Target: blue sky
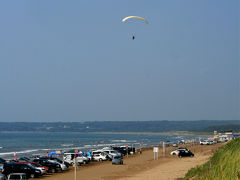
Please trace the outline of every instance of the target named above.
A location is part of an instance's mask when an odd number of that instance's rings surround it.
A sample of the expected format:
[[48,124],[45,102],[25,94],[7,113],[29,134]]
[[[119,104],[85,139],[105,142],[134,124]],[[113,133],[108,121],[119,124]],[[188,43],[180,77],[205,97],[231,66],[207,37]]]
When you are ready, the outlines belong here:
[[[119,1],[107,0],[96,1],[86,0],[50,0],[35,1],[29,0],[20,1],[0,1],[0,121],[83,121],[110,120],[114,121],[151,120],[240,120],[240,91],[239,86],[240,80],[239,45],[240,3],[236,0],[200,0],[169,0],[123,0]],[[144,17],[150,22],[146,25],[140,21],[129,21],[123,24],[120,19],[132,15]],[[136,36],[136,40],[131,40],[132,33]]]

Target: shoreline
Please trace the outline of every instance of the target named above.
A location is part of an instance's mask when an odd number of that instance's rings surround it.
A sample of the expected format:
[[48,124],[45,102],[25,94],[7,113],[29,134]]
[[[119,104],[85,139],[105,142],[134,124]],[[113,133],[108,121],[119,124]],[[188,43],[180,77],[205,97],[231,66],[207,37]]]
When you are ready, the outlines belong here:
[[[183,178],[185,174],[191,168],[204,163],[211,157],[216,150],[224,144],[220,143],[213,145],[205,145],[193,144],[189,143],[184,145],[192,151],[196,155],[192,158],[190,157],[180,158],[176,156],[171,156],[170,152],[176,149],[176,148],[170,146],[166,148],[166,153],[164,157],[161,145],[159,148],[158,160],[154,160],[153,151],[153,147],[147,147],[142,149],[142,154],[129,155],[128,157],[125,156],[123,160],[123,165],[112,165],[111,161],[99,162],[91,162],[90,164],[81,166],[77,168],[77,179],[92,180],[117,180],[153,180],[164,179],[175,180],[179,178]],[[39,179],[53,180],[57,180],[74,179],[74,169],[71,167],[67,172],[50,175],[41,178]]]
[[0,133],[62,133],[79,134],[134,134],[138,135],[139,134],[143,134],[148,135],[146,134],[153,135],[176,135],[193,136],[210,136],[212,135],[209,131],[209,133],[204,132],[200,132],[184,131],[175,131],[157,132],[79,132],[61,131],[57,132],[43,131],[0,131]]

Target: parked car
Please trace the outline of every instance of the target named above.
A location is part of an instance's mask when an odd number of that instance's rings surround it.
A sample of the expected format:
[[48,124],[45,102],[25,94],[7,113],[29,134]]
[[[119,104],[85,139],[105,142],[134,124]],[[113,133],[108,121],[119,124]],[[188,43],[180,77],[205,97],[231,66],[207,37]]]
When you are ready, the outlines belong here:
[[179,158],[184,157],[192,157],[195,155],[189,150],[180,150],[178,154],[178,156]]
[[115,147],[112,147],[112,149],[118,151],[116,152],[120,153],[125,156],[125,155],[130,154],[135,154],[136,152],[136,148],[135,147],[127,146],[119,146]]
[[8,180],[28,180],[28,179],[25,173],[12,173],[8,175]]
[[61,167],[58,163],[47,161],[49,160],[41,159],[35,159],[32,161],[43,166],[49,167],[48,168],[49,172],[54,173],[59,172],[61,171]]
[[200,145],[208,145],[213,144],[208,140],[201,140],[200,143]]
[[122,154],[115,150],[104,150],[104,152],[110,154],[108,155],[117,156],[122,156]]
[[92,157],[94,161],[100,161],[100,162],[108,160],[107,155],[103,153],[98,154],[93,155],[93,157]]
[[37,169],[39,169],[40,170],[42,175],[46,174],[48,172],[48,168],[40,165],[34,162],[30,162],[25,161],[21,162],[16,162],[18,163],[22,163],[29,164],[36,168]]
[[93,156],[97,154],[101,154],[102,153],[106,156],[107,160],[111,161],[113,157],[114,156],[110,154],[106,151],[108,150],[94,150],[96,151],[92,151],[92,154]]
[[116,155],[118,156],[113,156],[112,163],[113,164],[118,164],[122,165],[123,163],[123,161],[122,156]]
[[61,171],[66,171],[68,169],[66,165],[64,163],[60,163],[54,160],[49,160],[49,162],[58,163],[56,164],[60,165]]
[[[76,160],[78,165],[87,164],[90,162],[90,158],[85,156],[81,154],[77,154]],[[72,165],[74,164],[74,160],[76,155],[75,153],[64,153],[63,160],[64,158],[64,162],[65,161]]]
[[179,147],[178,149],[171,152],[170,155],[178,155],[179,153],[179,151],[183,150],[187,150],[188,152],[188,149],[184,147]]
[[[61,171],[66,171],[68,168],[69,167],[65,164],[66,163],[62,161],[62,160],[55,157],[51,157],[43,156],[44,157],[39,157],[39,159],[48,160],[50,162],[56,163],[60,165],[61,169]],[[68,165],[69,163],[66,162]]]
[[67,162],[62,160],[63,159],[61,159],[57,157],[52,157],[42,156],[44,157],[39,157],[40,159],[44,159],[53,160],[61,164],[66,164],[64,165],[68,168],[70,165],[71,164]]
[[4,164],[4,169],[3,174],[8,175],[11,173],[25,173],[27,178],[32,178],[41,176],[41,171],[32,166],[28,164],[20,163],[8,163]]
[[83,160],[83,164],[88,164],[90,162],[90,158],[87,156],[83,154],[78,154],[78,156],[77,154],[78,158],[82,158]]
[[128,152],[129,154],[131,150],[126,148],[126,146],[116,146],[111,148],[114,150],[115,150],[125,156]]

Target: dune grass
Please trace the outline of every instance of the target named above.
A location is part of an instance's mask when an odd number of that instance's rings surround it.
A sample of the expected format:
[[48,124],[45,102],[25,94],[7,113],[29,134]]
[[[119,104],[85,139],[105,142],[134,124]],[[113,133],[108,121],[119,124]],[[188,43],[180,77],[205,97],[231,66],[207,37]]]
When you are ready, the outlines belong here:
[[228,142],[228,143],[217,150],[212,157],[208,162],[202,165],[196,167],[189,170],[187,174],[185,175],[184,180],[239,180],[240,178],[240,138]]

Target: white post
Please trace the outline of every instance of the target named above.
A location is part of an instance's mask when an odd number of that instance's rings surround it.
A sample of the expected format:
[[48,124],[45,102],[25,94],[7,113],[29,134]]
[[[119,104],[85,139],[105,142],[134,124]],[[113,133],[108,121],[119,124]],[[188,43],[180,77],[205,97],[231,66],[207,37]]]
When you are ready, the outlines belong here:
[[[157,159],[158,161],[158,151],[159,151],[158,147],[153,147],[154,159],[155,161]],[[157,158],[156,156],[157,154]]]
[[75,156],[75,164],[74,162],[75,166],[75,173],[74,177],[76,177],[74,179],[76,180],[77,178],[76,167],[77,169],[77,160]]

